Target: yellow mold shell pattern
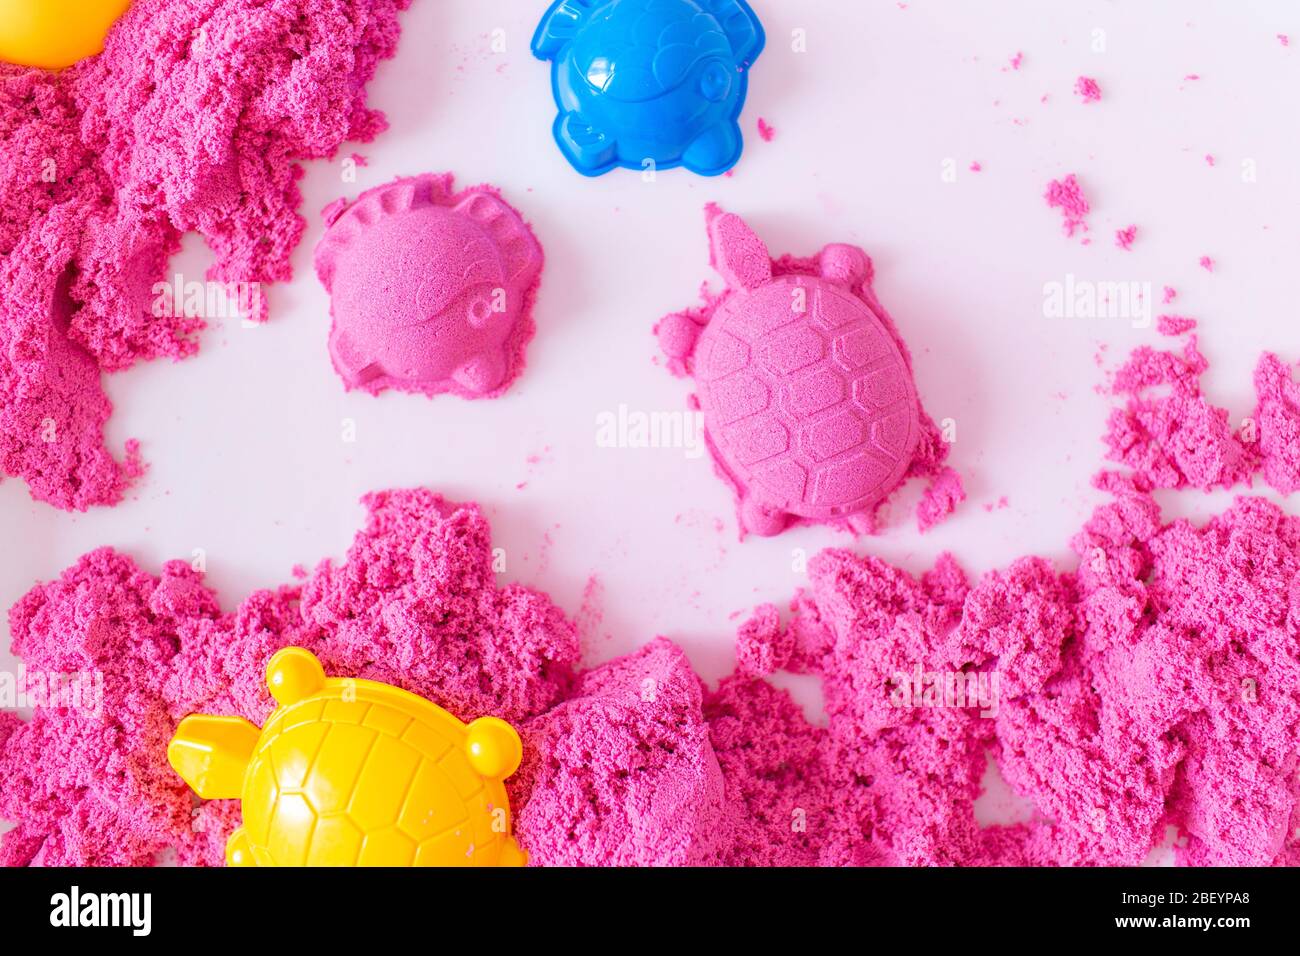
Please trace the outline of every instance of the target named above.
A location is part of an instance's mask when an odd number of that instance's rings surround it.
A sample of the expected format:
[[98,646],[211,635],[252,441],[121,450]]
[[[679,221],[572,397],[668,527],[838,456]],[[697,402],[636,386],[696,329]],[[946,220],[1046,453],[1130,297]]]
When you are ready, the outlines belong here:
[[400,688],[368,680],[326,677],[318,660],[303,648],[285,648],[268,664],[268,687],[279,704],[261,731],[241,718],[195,715],[183,719],[167,751],[173,768],[203,797],[240,796],[244,825],[230,836],[225,853],[231,865],[284,866],[476,866],[525,865],[526,857],[512,837],[508,796],[502,782],[518,768],[523,749],[514,728],[496,717],[483,717],[466,725],[444,709]]
[[129,6],[131,0],[0,0],[0,60],[18,65],[48,69],[60,69],[101,52],[108,32]]

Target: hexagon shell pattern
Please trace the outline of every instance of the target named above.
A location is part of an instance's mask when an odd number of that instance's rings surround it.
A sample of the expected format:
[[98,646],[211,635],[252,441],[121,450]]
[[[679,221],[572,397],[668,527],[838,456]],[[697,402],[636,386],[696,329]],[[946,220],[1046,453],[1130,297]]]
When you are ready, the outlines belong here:
[[[322,862],[327,848],[362,867],[382,853],[387,861],[394,850],[411,865],[495,866],[504,836],[491,828],[494,808],[509,806],[500,784],[484,784],[445,727],[428,721],[417,706],[405,711],[367,699],[367,689],[358,684],[354,700],[312,698],[275,713],[250,761],[243,802],[244,826],[258,865],[312,865]],[[266,779],[268,799],[260,801],[248,798],[259,789],[248,785],[256,776]],[[369,762],[386,765],[386,774],[367,774],[362,771]],[[404,787],[391,787],[393,768],[399,768]]]
[[718,309],[700,339],[695,370],[707,432],[715,454],[736,482],[767,505],[798,516],[825,519],[863,511],[889,492],[905,473],[919,437],[919,408],[911,375],[900,350],[885,327],[860,298],[818,277],[784,276],[750,293],[735,292]]

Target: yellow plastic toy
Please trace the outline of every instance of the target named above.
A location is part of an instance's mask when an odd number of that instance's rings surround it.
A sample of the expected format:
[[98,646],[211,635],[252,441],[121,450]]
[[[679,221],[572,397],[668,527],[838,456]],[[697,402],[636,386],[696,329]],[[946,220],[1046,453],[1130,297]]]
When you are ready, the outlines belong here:
[[267,667],[267,685],[279,705],[261,729],[240,717],[192,715],[182,720],[167,750],[170,764],[201,798],[242,798],[243,825],[227,840],[226,861],[235,866],[519,866],[528,860],[511,835],[508,797],[502,782],[517,770],[522,756],[520,737],[507,722],[484,716],[467,725],[437,705],[397,687],[373,681],[326,677],[319,659],[304,649],[290,646],[275,653]]
[[129,6],[131,0],[0,0],[0,61],[47,69],[60,69],[101,52],[109,29]]

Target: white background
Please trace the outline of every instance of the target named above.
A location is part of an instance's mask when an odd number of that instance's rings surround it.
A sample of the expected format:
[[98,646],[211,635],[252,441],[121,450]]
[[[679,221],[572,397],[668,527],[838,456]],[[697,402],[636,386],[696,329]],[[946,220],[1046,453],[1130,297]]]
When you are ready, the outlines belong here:
[[[6,606],[95,546],[114,545],[155,573],[163,560],[206,550],[210,581],[229,610],[252,590],[291,581],[291,566],[343,555],[363,516],[358,499],[367,490],[421,484],[486,507],[513,579],[542,589],[575,616],[592,575],[595,613],[580,614],[590,662],[632,650],[658,633],[679,641],[709,682],[731,671],[734,626],[756,602],[787,602],[805,578],[792,570],[792,550],[840,546],[880,555],[919,574],[948,549],[975,575],[1032,552],[1073,567],[1068,540],[1101,497],[1090,489],[1110,401],[1095,390],[1118,360],[1135,344],[1168,342],[1118,320],[1043,318],[1043,283],[1065,279],[1134,280],[1178,288],[1177,311],[1200,319],[1209,394],[1240,419],[1254,408],[1249,374],[1263,348],[1300,360],[1294,281],[1299,243],[1300,4],[1285,2],[1018,2],[754,0],[770,39],[754,70],[743,124],[748,146],[734,177],[708,180],[675,170],[648,184],[626,170],[588,181],[570,170],[552,143],[549,68],[527,52],[543,0],[418,0],[404,16],[400,50],[370,86],[371,104],[386,111],[392,127],[373,144],[355,147],[370,161],[349,184],[338,161],[311,164],[303,183],[308,231],[294,257],[295,281],[272,289],[270,324],[213,323],[193,360],[151,363],[109,378],[111,448],[138,437],[150,470],[119,507],[71,515],[31,501],[20,479],[0,483],[0,605]],[[775,253],[811,254],[828,241],[858,242],[875,258],[878,292],[912,349],[919,390],[931,415],[958,423],[952,456],[971,497],[947,523],[920,537],[912,511],[919,488],[901,496],[880,537],[859,539],[818,528],[740,543],[730,497],[707,463],[678,451],[597,448],[596,417],[602,411],[683,409],[690,387],[658,365],[651,327],[662,314],[694,304],[709,270],[701,207],[711,199],[747,218]],[[327,357],[328,302],[310,267],[323,205],[403,174],[452,170],[461,185],[491,181],[529,218],[548,255],[525,375],[498,401],[344,393]],[[1048,180],[1076,171],[1093,203],[1091,245],[1067,239],[1041,197]],[[1204,517],[1222,508],[1229,495],[1163,495],[1169,514]],[[193,236],[172,270],[198,280],[210,256]],[[1097,77],[1105,100],[1085,107],[1071,89],[1079,74]],[[1134,222],[1140,231],[1131,253],[1114,248],[1113,231]],[[770,144],[755,135],[760,115],[777,129]],[[792,30],[806,30],[807,53],[791,51]],[[356,420],[356,442],[341,440],[343,419]],[[1243,162],[1253,161],[1258,181],[1242,182]],[[1213,275],[1197,267],[1202,254],[1217,261]],[[1008,508],[984,510],[1005,494]]]

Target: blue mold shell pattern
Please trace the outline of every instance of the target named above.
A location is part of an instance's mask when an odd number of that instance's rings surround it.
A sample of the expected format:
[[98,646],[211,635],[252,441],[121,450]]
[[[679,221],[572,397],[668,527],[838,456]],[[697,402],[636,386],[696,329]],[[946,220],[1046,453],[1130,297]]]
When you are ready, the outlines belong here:
[[717,176],[734,167],[744,148],[738,120],[745,102],[749,68],[766,45],[763,27],[746,0],[555,0],[545,14],[531,43],[535,57],[553,62],[552,85],[559,112],[552,129],[558,146],[574,168],[586,176],[599,176],[617,167],[670,169],[681,165],[701,175]]

